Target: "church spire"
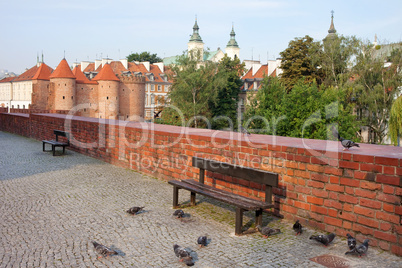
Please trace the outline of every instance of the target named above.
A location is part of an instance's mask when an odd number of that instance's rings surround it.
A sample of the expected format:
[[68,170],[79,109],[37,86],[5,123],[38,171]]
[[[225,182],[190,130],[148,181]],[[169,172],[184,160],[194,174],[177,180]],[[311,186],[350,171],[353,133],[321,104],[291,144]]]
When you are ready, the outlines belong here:
[[199,28],[197,22],[197,17],[195,20],[195,23],[193,27],[193,33],[189,41],[192,42],[202,42],[201,36],[199,34]]
[[235,35],[236,35],[235,33],[233,23],[232,25],[232,30],[230,34],[230,39],[227,45],[227,47],[238,47],[238,44],[236,40],[235,39]]
[[331,14],[331,23],[330,27],[328,31],[329,34],[335,34],[336,32],[333,21],[333,16],[334,12],[332,9]]

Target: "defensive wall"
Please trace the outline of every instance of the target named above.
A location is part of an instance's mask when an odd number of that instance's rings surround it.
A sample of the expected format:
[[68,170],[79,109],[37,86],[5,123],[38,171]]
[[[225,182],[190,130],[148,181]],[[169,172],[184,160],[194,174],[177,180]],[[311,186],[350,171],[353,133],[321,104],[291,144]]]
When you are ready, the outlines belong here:
[[[342,236],[348,233],[355,235],[360,242],[369,237],[371,245],[402,256],[402,148],[398,147],[366,144],[343,152],[338,141],[315,140],[252,134],[246,137],[240,133],[145,123],[74,116],[58,113],[8,113],[2,108],[0,116],[0,130],[40,140],[54,138],[53,130],[58,129],[71,132],[72,150],[97,158],[109,163],[144,173],[164,180],[177,179],[198,179],[198,169],[191,167],[191,156],[197,156],[279,173],[279,187],[274,189],[275,206],[273,213],[277,216],[292,220],[299,219],[305,225]],[[243,195],[262,199],[265,191],[258,185],[234,178],[207,173],[206,183]]]

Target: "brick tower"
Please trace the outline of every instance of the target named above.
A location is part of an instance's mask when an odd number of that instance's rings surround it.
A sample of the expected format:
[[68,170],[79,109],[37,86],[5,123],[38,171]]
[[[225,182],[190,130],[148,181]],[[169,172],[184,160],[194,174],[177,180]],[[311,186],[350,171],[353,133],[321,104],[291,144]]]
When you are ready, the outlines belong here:
[[53,70],[51,67],[42,62],[39,66],[38,70],[32,78],[32,92],[31,105],[31,109],[42,110],[47,109],[49,90],[50,76]]
[[93,81],[98,82],[98,110],[100,118],[113,119],[118,119],[119,111],[119,89],[120,81],[114,73],[110,65],[111,64],[105,64],[99,73],[94,77]]
[[54,71],[50,76],[48,110],[68,110],[72,109],[75,105],[76,101],[76,79],[69,66],[66,60],[67,59],[63,59]]

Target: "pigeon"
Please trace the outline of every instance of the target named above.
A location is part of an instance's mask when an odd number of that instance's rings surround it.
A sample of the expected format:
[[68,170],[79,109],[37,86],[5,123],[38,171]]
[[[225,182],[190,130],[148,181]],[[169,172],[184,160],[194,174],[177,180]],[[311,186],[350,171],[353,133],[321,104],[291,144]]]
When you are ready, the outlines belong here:
[[328,235],[314,235],[310,236],[310,239],[313,239],[323,244],[325,245],[323,246],[328,246],[328,244],[332,242],[335,237],[335,235],[336,234],[332,233]]
[[92,243],[94,246],[95,250],[98,254],[103,255],[98,257],[101,258],[102,256],[106,256],[107,257],[113,255],[118,255],[118,252],[115,251],[109,248],[94,241],[92,241]]
[[180,257],[180,261],[183,261],[183,258],[187,257],[191,257],[188,251],[184,248],[176,244],[175,243],[173,247],[174,249],[175,254],[179,259]]
[[366,254],[369,244],[368,246],[369,239],[365,239],[363,243],[363,244],[360,245],[345,253],[345,255],[351,254],[355,255],[359,255],[359,257]]
[[248,136],[251,135],[247,129],[240,125],[240,130],[242,134],[243,132],[243,134]]
[[126,211],[126,212],[130,214],[134,215],[136,214],[142,210],[143,210],[144,207],[133,207],[131,208]]
[[200,236],[199,238],[198,236],[197,242],[200,246],[201,247],[202,247],[207,245],[207,236]]
[[296,235],[301,234],[303,230],[302,231],[302,226],[299,221],[298,219],[293,226],[293,229],[296,233]]
[[257,227],[257,228],[260,233],[265,237],[263,238],[266,238],[272,235],[274,235],[280,233],[280,229],[274,229],[267,226],[263,227],[262,228],[259,224]]
[[348,243],[349,250],[353,250],[356,246],[356,239],[353,237],[348,233],[347,234],[347,245]]
[[194,266],[194,262],[192,257],[190,256],[186,257],[185,258],[184,256],[183,261],[187,266]]
[[354,147],[360,147],[359,144],[356,143],[350,140],[342,138],[339,134],[335,128],[332,128],[333,135],[341,142],[341,145],[345,148],[342,150],[349,150],[349,148]]
[[173,214],[175,216],[177,217],[175,218],[180,218],[184,217],[184,211],[180,209],[176,210]]

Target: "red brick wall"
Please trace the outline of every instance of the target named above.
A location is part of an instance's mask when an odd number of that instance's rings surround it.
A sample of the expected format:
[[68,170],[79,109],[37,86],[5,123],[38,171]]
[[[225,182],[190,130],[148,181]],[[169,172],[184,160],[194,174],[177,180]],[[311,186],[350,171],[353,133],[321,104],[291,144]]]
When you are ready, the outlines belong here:
[[[274,213],[278,216],[291,220],[299,219],[306,225],[343,236],[348,232],[354,234],[361,242],[365,237],[371,240],[370,244],[402,256],[402,208],[401,203],[402,189],[402,148],[398,147],[365,144],[347,151],[342,151],[339,142],[258,135],[244,136],[237,133],[195,129],[145,123],[110,120],[106,122],[95,118],[76,117],[72,120],[61,114],[32,114],[28,115],[0,114],[0,130],[14,133],[40,140],[52,138],[54,129],[65,129],[73,134],[72,149],[81,153],[95,157],[116,165],[146,173],[164,180],[197,178],[198,169],[191,167],[191,156],[196,156],[214,159],[279,173],[279,187],[274,189],[275,207]],[[259,198],[264,198],[264,190],[258,185],[233,178],[218,176],[214,178],[207,178],[206,182],[239,194]]]

